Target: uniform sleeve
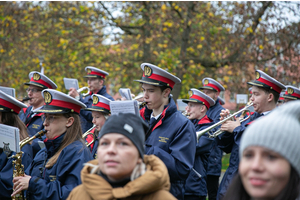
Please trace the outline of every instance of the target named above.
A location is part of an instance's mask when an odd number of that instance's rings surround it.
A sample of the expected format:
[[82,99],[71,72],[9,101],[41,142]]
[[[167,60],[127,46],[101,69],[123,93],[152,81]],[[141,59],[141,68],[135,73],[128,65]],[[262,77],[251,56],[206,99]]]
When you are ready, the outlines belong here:
[[[13,177],[13,167],[12,163],[13,159],[12,158],[8,159],[7,158],[5,153],[1,153],[0,158],[0,166],[3,166],[0,171],[0,199],[7,198],[11,198],[11,195],[13,191],[13,181],[12,183]],[[22,149],[22,150],[24,153],[22,157],[22,164],[24,165],[24,169],[26,169],[31,162],[32,160],[32,151],[30,145],[25,145]],[[12,154],[15,155],[15,154],[16,153]]]
[[62,151],[61,155],[57,162],[58,167],[57,165],[56,176],[50,177],[45,177],[48,179],[50,178],[50,182],[37,176],[32,176],[30,180],[29,185],[28,191],[32,199],[66,199],[73,188],[80,184],[81,184],[80,173],[84,163],[93,159],[88,149],[81,150],[81,153],[78,149],[70,150],[70,147],[68,150]]
[[214,140],[213,138],[209,138],[206,136],[201,136],[198,143],[197,142],[196,149],[196,155],[207,154],[205,153],[210,153],[212,146],[212,144]]
[[169,147],[170,153],[164,150],[157,146],[152,146],[149,148],[148,155],[153,154],[160,158],[165,164],[168,169],[169,174],[171,174],[170,179],[173,180],[179,180],[186,179],[194,163],[196,148],[196,137],[194,125],[190,121],[186,121],[186,123],[179,129],[178,129],[177,133],[174,138]]

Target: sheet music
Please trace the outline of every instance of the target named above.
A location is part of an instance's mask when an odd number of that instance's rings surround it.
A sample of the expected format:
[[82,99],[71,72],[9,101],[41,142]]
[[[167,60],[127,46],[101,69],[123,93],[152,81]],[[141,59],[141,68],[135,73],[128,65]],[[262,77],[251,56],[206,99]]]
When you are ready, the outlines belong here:
[[138,101],[134,100],[130,100],[126,101],[112,101],[110,102],[110,106],[111,114],[127,113],[132,113],[138,115],[139,115],[139,108]]
[[15,98],[15,89],[13,88],[0,86],[0,90],[9,95]]
[[119,91],[120,95],[128,100],[132,100],[131,92],[129,88],[120,88]]
[[69,78],[63,78],[65,87],[68,91],[70,88],[75,88],[77,90],[79,89],[78,82],[78,80],[77,79]]
[[19,130],[18,128],[6,125],[0,124],[0,148],[4,148],[5,145],[8,145],[5,147],[9,147],[10,150],[16,152],[20,152],[20,148],[19,143],[20,141]]

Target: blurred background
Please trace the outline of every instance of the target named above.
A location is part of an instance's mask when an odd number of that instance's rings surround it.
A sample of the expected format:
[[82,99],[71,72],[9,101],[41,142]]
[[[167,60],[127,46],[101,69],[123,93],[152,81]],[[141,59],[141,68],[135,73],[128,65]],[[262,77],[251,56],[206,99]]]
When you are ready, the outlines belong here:
[[64,77],[78,79],[80,87],[87,86],[84,78],[86,66],[93,66],[104,70],[110,73],[106,81],[109,93],[117,99],[119,87],[130,88],[132,93],[137,94],[141,91],[140,84],[132,81],[141,78],[142,74],[140,64],[146,62],[154,64],[179,77],[183,82],[176,86],[173,91],[173,99],[188,98],[188,89],[193,88],[199,88],[202,84],[201,80],[206,77],[211,77],[223,84],[226,90],[221,96],[225,101],[224,107],[232,110],[236,108],[236,94],[248,94],[247,81],[254,79],[254,72],[256,68],[262,70],[286,85],[300,86],[300,2],[266,2],[234,2],[230,1],[222,2],[163,2],[50,2],[0,2],[0,85],[16,88],[16,98],[23,98],[26,94],[23,83],[28,82],[28,75],[30,71],[41,71],[42,67],[45,75],[54,81],[58,86],[58,90],[67,93],[63,81]]

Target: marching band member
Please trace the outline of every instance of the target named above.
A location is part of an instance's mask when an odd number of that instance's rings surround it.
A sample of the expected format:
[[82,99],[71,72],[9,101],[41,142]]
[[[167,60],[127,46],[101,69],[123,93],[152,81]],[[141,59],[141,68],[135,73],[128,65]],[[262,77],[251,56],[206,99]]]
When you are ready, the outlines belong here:
[[286,103],[290,101],[299,100],[300,98],[300,89],[297,88],[293,86],[289,85],[287,85],[286,88],[286,90],[284,94],[283,93],[284,102]]
[[[30,98],[28,102],[30,106],[26,109],[22,110],[19,115],[20,119],[24,122],[28,129],[29,135],[30,137],[34,135],[39,131],[44,129],[43,124],[41,117],[44,113],[36,113],[37,110],[41,109],[44,103],[44,101],[43,97],[41,93],[43,89],[56,89],[57,87],[55,83],[46,76],[44,75],[39,72],[34,71],[29,73],[29,77],[30,81],[27,83],[23,83],[29,87],[26,90],[29,98]],[[40,150],[40,145],[39,147],[38,141],[41,141],[46,138],[44,137],[41,139],[35,139],[32,143],[33,153],[34,157],[39,150]]]
[[[186,181],[185,188],[185,193],[184,200],[206,200],[207,192],[207,183],[206,185],[207,177],[207,171],[208,159],[214,139],[206,137],[209,135],[205,135],[201,136],[196,146],[196,150],[195,159],[194,165]],[[195,127],[196,131],[200,131],[213,125],[213,120],[207,117],[206,113],[209,108],[215,104],[214,100],[205,94],[195,88],[191,89],[192,94],[189,99],[184,99],[183,102],[188,104],[186,108],[187,113],[189,114],[189,118],[193,123]]]
[[[209,200],[215,200],[217,196],[217,193],[219,185],[219,178],[221,174],[222,162],[222,158],[223,154],[222,150],[218,147],[216,139],[215,139],[214,143],[213,141],[211,152],[208,159],[207,180],[207,184],[208,194]],[[210,97],[215,101],[215,104],[209,108],[206,114],[207,116],[215,122],[219,122],[220,118],[220,114],[223,109],[224,111],[224,109],[220,103],[219,95],[221,91],[225,91],[225,89],[220,83],[215,80],[211,78],[205,78],[202,80],[203,86],[198,89]]]
[[[83,99],[79,94],[75,88],[70,88],[69,95],[75,98],[83,103],[89,108],[91,107],[93,102],[91,96],[93,94],[98,94],[103,96],[113,101],[114,99],[107,93],[105,83],[105,79],[106,77],[109,73],[106,72],[97,68],[89,66],[88,65],[85,69],[88,75],[84,76],[87,80],[88,86],[90,90],[90,95],[86,97]],[[93,125],[92,121],[93,119],[91,112],[86,110],[81,110],[80,115],[80,117],[82,125],[82,129],[83,133],[90,129]]]
[[144,155],[144,150],[145,132],[148,128],[141,118],[134,114],[128,113],[121,113],[118,115],[113,115],[106,121],[99,134],[98,158],[86,164],[81,172],[82,184],[74,189],[69,195],[68,200],[79,200],[83,199],[87,200],[98,199],[112,200],[117,199],[145,200],[152,199],[158,199],[171,200],[175,199],[169,192],[170,184],[167,169],[163,162],[157,157],[153,155]]
[[283,105],[284,103],[284,99],[283,95],[285,94],[285,91],[282,91],[280,94],[279,98],[277,102],[277,107]]
[[[221,126],[221,130],[226,132],[217,137],[219,147],[227,153],[231,153],[229,166],[226,171],[220,185],[218,192],[218,199],[224,196],[232,178],[237,174],[238,170],[239,160],[238,153],[238,149],[240,145],[240,139],[244,131],[249,124],[256,119],[263,115],[267,115],[269,112],[275,108],[279,97],[280,92],[286,87],[281,83],[260,70],[256,70],[256,80],[248,82],[249,85],[252,85],[252,95],[250,99],[253,103],[254,112],[248,120],[246,120],[241,124],[239,120],[233,121],[228,120]],[[221,111],[221,121],[225,116],[229,115],[229,110]]]
[[300,123],[299,119],[300,113],[300,101],[294,101],[283,105],[277,108],[270,114],[254,122],[245,131],[241,139],[239,154],[240,159],[239,172],[232,181],[223,200],[238,200],[242,199],[247,200],[254,199],[287,200],[296,200],[300,192],[300,159],[299,155],[300,149],[300,136],[299,132],[300,128]]
[[[27,106],[16,99],[8,95],[1,91],[0,92],[0,124],[9,125],[9,126],[18,127],[20,136],[20,141],[28,137],[27,128],[23,122],[22,122],[18,116],[18,114],[22,108],[27,108]],[[16,153],[15,152],[7,151],[0,149],[1,152],[0,155],[0,199],[4,200],[11,199],[11,195],[13,191],[13,171],[12,158],[8,158]],[[22,163],[25,168],[29,166],[33,158],[31,144],[27,144],[20,150],[24,152],[22,159]]]
[[106,121],[110,115],[110,107],[109,103],[111,100],[101,95],[95,94],[93,94],[92,97],[93,103],[91,107],[92,108],[86,108],[85,110],[93,111],[92,112],[93,119],[92,121],[95,126],[95,128],[89,132],[93,134],[89,134],[86,138],[86,143],[91,143],[94,139],[94,141],[89,147],[91,152],[93,156],[93,158],[97,158],[97,149],[99,142],[98,134]]
[[80,109],[87,107],[84,104],[69,96],[61,92],[50,89],[45,89],[42,93],[46,104],[36,112],[44,113],[43,119],[43,124],[46,131],[45,148],[39,151],[31,164],[27,169],[24,177],[16,177],[13,179],[14,185],[14,192],[12,196],[23,190],[27,190],[26,195],[27,199],[66,199],[73,188],[80,184],[81,184],[80,173],[84,163],[92,159],[92,156],[89,150],[86,146],[82,138],[79,115]]
[[141,67],[144,72],[141,80],[135,80],[141,83],[144,95],[144,101],[148,104],[139,111],[141,116],[149,125],[149,129],[146,134],[145,147],[145,154],[149,155],[153,154],[160,158],[166,165],[170,176],[171,186],[170,192],[178,199],[184,199],[184,188],[185,182],[193,166],[195,157],[196,145],[196,139],[195,128],[191,122],[178,111],[175,103],[170,94],[175,84],[182,82],[179,78],[154,65],[146,63],[142,63]]

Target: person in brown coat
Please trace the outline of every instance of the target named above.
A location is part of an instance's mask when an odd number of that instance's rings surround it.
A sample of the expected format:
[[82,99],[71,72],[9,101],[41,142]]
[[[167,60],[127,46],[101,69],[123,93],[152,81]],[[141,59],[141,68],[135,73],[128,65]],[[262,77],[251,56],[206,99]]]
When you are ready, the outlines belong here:
[[106,121],[99,134],[98,158],[87,163],[81,172],[81,176],[82,184],[73,189],[67,200],[85,199],[86,200],[110,200],[123,199],[154,200],[159,199],[170,200],[177,199],[169,192],[170,186],[170,182],[168,172],[166,166],[159,158],[154,155],[144,155],[144,150],[145,130],[147,130],[147,125],[136,115],[128,113],[125,114],[121,113],[118,115],[113,115]]

